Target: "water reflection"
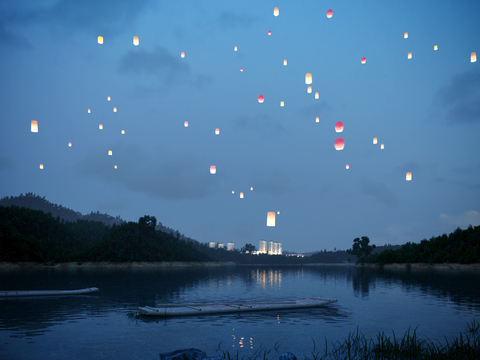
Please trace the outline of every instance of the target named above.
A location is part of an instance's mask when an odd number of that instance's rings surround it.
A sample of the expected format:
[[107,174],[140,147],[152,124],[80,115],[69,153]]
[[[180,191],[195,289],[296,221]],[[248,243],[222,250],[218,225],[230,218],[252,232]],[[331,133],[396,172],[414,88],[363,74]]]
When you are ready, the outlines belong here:
[[263,289],[264,289],[268,286],[271,288],[281,289],[282,273],[281,268],[267,268],[269,269],[261,268],[257,268],[256,273],[257,284]]

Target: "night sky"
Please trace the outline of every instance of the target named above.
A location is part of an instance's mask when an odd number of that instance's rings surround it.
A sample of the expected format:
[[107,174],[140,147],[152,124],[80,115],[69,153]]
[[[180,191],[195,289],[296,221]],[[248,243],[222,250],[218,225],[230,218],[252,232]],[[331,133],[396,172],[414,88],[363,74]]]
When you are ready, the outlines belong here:
[[[282,242],[283,250],[301,252],[350,248],[355,237],[368,236],[375,245],[415,242],[480,223],[480,2],[451,0],[411,1],[159,1],[97,0],[18,1],[1,0],[0,5],[0,197],[30,192],[84,214],[99,211],[134,222],[144,215],[154,215],[159,222],[201,242],[234,242],[236,248],[264,239]],[[278,212],[275,227],[266,227],[267,212]],[[344,138],[345,148],[337,151],[333,144],[338,137]],[[312,73],[312,93],[307,93],[306,73]],[[344,123],[344,132],[335,133],[335,123]],[[31,120],[38,121],[38,133],[31,132]],[[471,62],[471,53],[477,52],[479,61]],[[139,37],[139,46],[133,45],[133,36]],[[216,174],[210,174],[210,165],[216,165]],[[406,181],[406,172],[412,172],[412,181]],[[103,45],[96,42],[103,35]],[[259,104],[259,94],[266,100]]]

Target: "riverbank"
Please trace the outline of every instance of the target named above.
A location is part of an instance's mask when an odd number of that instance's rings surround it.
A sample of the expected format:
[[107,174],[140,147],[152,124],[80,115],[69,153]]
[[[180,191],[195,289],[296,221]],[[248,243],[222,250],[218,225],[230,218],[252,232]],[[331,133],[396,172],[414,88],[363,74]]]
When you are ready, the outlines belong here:
[[[393,264],[384,264],[383,267],[385,269],[404,269],[408,268],[413,269],[424,269],[447,270],[480,270],[480,263],[470,264],[449,263],[439,264],[417,263],[410,264],[400,263],[395,263]],[[377,264],[364,264],[356,266],[365,267],[369,267],[378,268],[383,266]]]

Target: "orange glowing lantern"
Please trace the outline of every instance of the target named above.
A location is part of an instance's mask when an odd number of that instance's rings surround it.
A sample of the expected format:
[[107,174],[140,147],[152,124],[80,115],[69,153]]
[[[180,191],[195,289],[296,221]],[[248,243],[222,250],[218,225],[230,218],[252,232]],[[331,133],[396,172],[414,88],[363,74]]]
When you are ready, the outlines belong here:
[[98,44],[103,44],[103,37],[102,36],[98,36],[97,40]]
[[435,51],[438,50],[438,46],[436,45],[434,45],[434,49]]
[[272,227],[276,226],[275,225],[275,212],[268,212],[267,215],[267,226]]
[[327,18],[332,18],[333,14],[333,10],[331,9],[329,9],[326,14]]
[[237,46],[235,46],[234,49],[234,51],[237,51]]
[[275,17],[279,16],[279,9],[280,8],[276,7],[274,9],[274,16],[277,16]]
[[315,99],[319,99],[319,92],[316,92],[315,95]]
[[312,93],[312,86],[308,86],[307,89],[307,93]]
[[253,191],[253,187],[250,187],[250,190]]
[[277,211],[277,214],[280,214],[280,211]]
[[240,192],[239,196],[242,200],[244,197],[244,193],[242,192]]
[[42,164],[40,164],[39,167],[40,169],[44,169],[44,165]]
[[346,165],[346,169],[349,169],[349,165],[347,163]]
[[373,140],[373,144],[377,144],[377,137],[374,137]]
[[408,32],[405,32],[404,34],[404,38],[407,39],[408,37]]
[[407,172],[406,175],[406,181],[411,181],[412,179],[412,174],[411,172]]
[[91,113],[91,110],[89,109],[86,111],[89,113]]
[[269,29],[268,34],[269,35],[271,35],[271,31]]
[[318,124],[319,121],[319,117],[315,117],[317,118],[315,119]]
[[72,147],[72,143],[70,141],[68,144],[68,147]]
[[211,167],[210,165],[210,174],[216,174],[216,166],[212,165]]
[[219,135],[220,131],[219,128],[216,128],[215,130],[215,134],[218,135]]
[[476,52],[472,52],[471,55],[471,61],[472,63],[477,61],[477,59]]
[[114,155],[113,154],[112,150],[108,150],[108,155],[110,156]]
[[181,52],[181,58],[185,58],[185,52]]
[[240,71],[243,72],[243,67],[242,68],[241,66]]
[[102,130],[103,128],[103,124],[99,124],[99,129]]
[[31,132],[38,133],[38,122],[34,120],[32,120],[31,123]]
[[362,57],[361,59],[361,63],[364,64],[366,63],[366,57]]
[[412,59],[412,54],[413,53],[409,52],[407,57],[409,58],[407,59]]
[[185,121],[184,123],[184,127],[188,127],[188,121]]
[[138,36],[134,36],[133,39],[133,44],[136,46],[140,45],[139,44],[139,40]]
[[107,101],[111,101],[111,97],[109,95],[107,98]]
[[285,58],[283,64],[285,66],[287,66],[287,61]]
[[263,103],[264,101],[264,96],[263,95],[259,95],[258,97],[258,101],[259,103]]
[[284,107],[284,101],[281,101],[280,104],[281,107]]
[[342,132],[343,132],[344,128],[344,126],[343,122],[339,121],[337,122],[336,122],[335,126],[335,130],[337,133]]
[[384,143],[383,145],[382,143],[380,148],[383,150],[384,148]]
[[113,109],[113,112],[117,112],[117,108],[115,106]]
[[305,84],[309,85],[312,84],[312,75],[311,73],[307,73],[305,76]]
[[337,138],[334,143],[335,149],[338,150],[343,150],[344,148],[345,142],[344,144],[344,139],[342,138]]

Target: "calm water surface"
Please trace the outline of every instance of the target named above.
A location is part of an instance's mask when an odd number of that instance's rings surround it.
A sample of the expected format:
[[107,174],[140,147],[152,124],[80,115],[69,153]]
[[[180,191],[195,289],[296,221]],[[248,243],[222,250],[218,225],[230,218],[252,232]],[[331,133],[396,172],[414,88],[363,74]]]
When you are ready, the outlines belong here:
[[[160,268],[29,268],[0,270],[0,290],[71,289],[98,287],[100,291],[92,294],[63,297],[37,297],[0,299],[0,359],[158,359],[158,353],[193,347],[206,351],[208,356],[221,355],[223,351],[246,356],[262,347],[272,350],[271,357],[276,354],[274,347],[280,343],[279,352],[290,351],[298,356],[311,354],[316,342],[318,352],[328,338],[329,342],[341,341],[351,331],[356,331],[357,327],[366,335],[374,336],[380,331],[390,334],[403,335],[410,327],[429,339],[444,342],[444,335],[448,338],[460,334],[473,319],[480,321],[480,272],[461,270],[404,269],[400,270],[365,269],[348,266],[323,266],[319,267],[241,267],[164,269]],[[165,303],[274,301],[304,298],[311,296],[337,298],[339,302],[324,308],[301,310],[201,316],[167,319],[128,316],[139,306],[154,306]]]

